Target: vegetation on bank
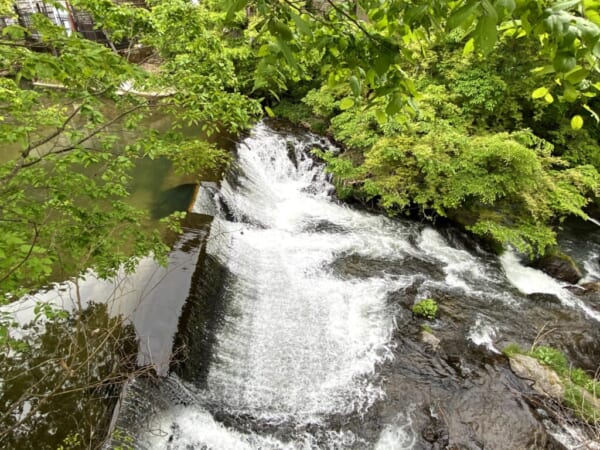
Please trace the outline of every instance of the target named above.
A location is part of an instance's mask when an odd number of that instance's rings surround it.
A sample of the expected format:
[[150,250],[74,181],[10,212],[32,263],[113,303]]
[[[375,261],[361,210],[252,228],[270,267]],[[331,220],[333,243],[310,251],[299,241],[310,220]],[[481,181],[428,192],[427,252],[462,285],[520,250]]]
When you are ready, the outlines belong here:
[[579,417],[598,429],[600,425],[600,382],[583,370],[572,366],[564,353],[555,348],[547,346],[535,346],[529,351],[522,350],[517,344],[510,344],[503,350],[504,354],[510,357],[516,354],[521,354],[533,357],[542,364],[553,370],[559,377],[563,386],[563,396],[562,401]]
[[531,98],[538,84],[555,83],[556,73],[534,78],[530,74],[543,63],[537,56],[538,48],[530,42],[506,40],[498,44],[497,51],[483,59],[474,54],[465,55],[462,46],[456,44],[457,35],[449,35],[443,44],[434,45],[430,53],[404,69],[416,80],[418,103],[405,115],[380,115],[372,105],[353,105],[347,108],[341,103],[352,93],[349,86],[322,86],[309,91],[295,108],[288,100],[283,102],[273,110],[294,121],[328,133],[352,151],[336,156],[317,153],[328,162],[328,169],[334,176],[340,197],[367,203],[375,203],[392,215],[405,214],[417,215],[435,221],[436,217],[449,218],[474,234],[500,245],[511,245],[532,256],[542,254],[556,244],[555,230],[565,217],[572,215],[587,219],[586,206],[597,200],[600,192],[599,126],[593,122],[583,129],[572,129],[570,115],[586,107],[598,109],[597,97],[578,95],[562,104],[553,98]]
[[[406,2],[393,0],[360,2],[239,0],[219,1],[151,0],[148,10],[102,0],[71,0],[74,7],[87,10],[112,41],[153,48],[160,69],[150,74],[112,51],[55,26],[43,15],[33,15],[30,27],[14,24],[3,28],[0,43],[0,304],[9,303],[55,279],[77,276],[89,268],[107,278],[121,268],[132,272],[140,258],[151,253],[163,263],[168,249],[159,230],[142,227],[148,213],[127,204],[135,161],[145,158],[169,158],[178,169],[192,173],[226,166],[231,157],[205,137],[222,132],[235,134],[247,129],[264,114],[282,116],[332,136],[348,150],[338,157],[323,153],[342,198],[377,204],[391,215],[410,213],[428,219],[449,218],[479,236],[535,254],[555,244],[555,227],[569,214],[586,218],[585,207],[600,196],[598,140],[600,25],[596,1],[547,1],[477,0]],[[59,397],[77,402],[76,393],[108,395],[104,385],[122,382],[134,370],[127,358],[117,358],[109,372],[89,372],[105,342],[113,342],[115,323],[91,324],[81,308],[71,318],[43,306],[37,316],[49,325],[39,339],[23,334],[23,327],[8,312],[0,315],[1,378],[16,380],[13,397],[3,397],[2,429],[42,433],[50,427],[34,413],[46,407],[46,399]],[[66,445],[96,446],[104,439],[100,432],[85,432],[76,420],[62,431]],[[172,126],[166,131],[144,128],[144,121],[156,114],[168,114]],[[48,385],[31,384],[30,367],[47,374]],[[122,91],[123,84],[132,84],[149,95],[137,96]],[[123,132],[136,135],[134,142],[124,147],[118,138]],[[11,15],[11,0],[0,0],[0,15]],[[59,90],[34,87],[39,80],[61,86]],[[181,132],[186,125],[203,131],[192,137]],[[118,337],[112,347],[116,356],[127,339]],[[66,354],[54,355],[43,343],[50,342]],[[79,414],[91,424],[97,412]],[[165,220],[177,230],[179,216]],[[78,329],[69,336],[64,327]]]

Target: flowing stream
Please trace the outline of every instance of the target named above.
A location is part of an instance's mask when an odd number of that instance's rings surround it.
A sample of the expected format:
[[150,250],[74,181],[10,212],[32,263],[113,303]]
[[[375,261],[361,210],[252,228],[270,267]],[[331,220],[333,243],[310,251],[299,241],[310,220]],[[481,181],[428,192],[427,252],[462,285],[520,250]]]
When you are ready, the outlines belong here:
[[[137,449],[274,449],[349,448],[364,449],[444,448],[446,444],[465,448],[516,448],[536,442],[544,449],[570,447],[568,433],[524,400],[531,388],[511,372],[500,350],[511,341],[528,347],[544,327],[555,327],[546,340],[564,349],[577,364],[589,370],[600,363],[600,305],[596,300],[576,297],[555,280],[525,265],[510,251],[500,258],[486,252],[460,233],[366,212],[338,203],[322,166],[309,155],[313,147],[334,149],[325,139],[261,124],[238,146],[238,165],[219,186],[205,186],[198,196],[194,212],[214,215],[209,236],[180,320],[174,350],[186,356],[172,366],[172,375],[158,383],[139,378],[128,386],[115,423],[133,438]],[[440,304],[440,317],[429,324],[441,342],[435,349],[421,342],[420,319],[413,317],[410,308],[417,300],[434,296]],[[586,248],[586,280],[598,280],[600,244]]]

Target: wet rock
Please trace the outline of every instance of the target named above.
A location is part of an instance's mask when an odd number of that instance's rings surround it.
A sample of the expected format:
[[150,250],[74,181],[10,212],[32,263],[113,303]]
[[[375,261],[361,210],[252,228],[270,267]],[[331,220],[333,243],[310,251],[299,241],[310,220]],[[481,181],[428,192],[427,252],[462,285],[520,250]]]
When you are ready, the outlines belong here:
[[422,330],[420,336],[422,342],[427,345],[431,347],[434,351],[438,349],[441,341],[436,336],[429,332],[424,330]]
[[443,271],[427,261],[410,256],[401,257],[397,259],[369,257],[353,253],[351,254],[342,254],[331,263],[332,270],[338,275],[344,278],[367,278],[381,275],[382,273],[405,276],[411,274],[419,274],[426,273],[431,279],[443,279],[444,276]]
[[424,440],[432,444],[432,449],[443,449],[447,448],[449,441],[449,432],[448,428],[441,420],[433,419],[431,423],[426,426],[422,431],[421,434]]
[[549,303],[560,304],[560,300],[556,295],[544,293],[533,293],[533,294],[526,295],[529,299],[538,302]]
[[565,254],[560,252],[554,252],[544,256],[533,263],[533,267],[537,268],[557,279],[572,284],[576,284],[582,277],[582,273],[572,258]]
[[510,357],[510,366],[514,373],[523,378],[530,380],[534,382],[533,388],[541,394],[556,398],[562,398],[564,392],[564,388],[558,375],[551,369],[538,362],[535,358],[526,355],[516,354]]
[[449,427],[449,444],[461,449],[495,449],[500,450],[515,449],[546,448],[548,437],[543,427],[536,419],[530,410],[520,398],[514,396],[506,386],[502,386],[502,382],[512,384],[508,376],[496,368],[488,366],[487,373],[480,372],[476,380],[472,383],[465,384],[463,390],[455,393],[445,410],[452,413],[445,416]]
[[600,281],[597,281],[593,282],[583,283],[579,286],[583,289],[583,292],[587,294],[589,293],[593,293],[600,294]]
[[600,296],[600,281],[595,281],[593,282],[589,282],[576,285],[565,286],[564,288],[573,294],[578,296],[585,297],[592,297]]
[[291,161],[296,169],[298,168],[298,160],[296,152],[296,147],[294,143],[295,142],[287,141],[286,144],[287,153],[288,157]]
[[324,219],[322,220],[314,221],[306,224],[302,231],[308,232],[321,233],[330,233],[345,234],[349,233],[349,229],[341,225],[336,224],[333,222]]

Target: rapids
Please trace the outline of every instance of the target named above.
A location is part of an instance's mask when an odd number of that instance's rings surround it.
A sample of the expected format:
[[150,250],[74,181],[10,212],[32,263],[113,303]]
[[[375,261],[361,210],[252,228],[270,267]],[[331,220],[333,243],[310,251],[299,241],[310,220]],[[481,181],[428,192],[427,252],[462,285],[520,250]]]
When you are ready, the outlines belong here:
[[[553,279],[527,266],[512,251],[499,258],[485,251],[459,232],[376,215],[337,202],[323,166],[310,155],[311,148],[336,149],[323,138],[261,123],[237,146],[237,166],[221,184],[202,187],[193,211],[214,216],[209,236],[179,322],[171,375],[158,382],[139,378],[127,386],[116,421],[117,428],[132,437],[136,448],[151,449],[357,449],[462,448],[511,449],[535,443],[542,448],[568,448],[565,428],[553,423],[542,407],[532,407],[530,386],[511,372],[500,350],[511,341],[528,347],[544,327],[554,327],[546,342],[564,349],[576,364],[591,370],[600,362],[599,302],[574,296]],[[410,308],[416,301],[430,297],[439,301],[440,315],[430,326],[441,342],[437,351],[419,341],[421,320],[413,317]],[[586,254],[586,281],[599,279],[598,248],[595,254]],[[576,434],[575,446],[587,438]]]

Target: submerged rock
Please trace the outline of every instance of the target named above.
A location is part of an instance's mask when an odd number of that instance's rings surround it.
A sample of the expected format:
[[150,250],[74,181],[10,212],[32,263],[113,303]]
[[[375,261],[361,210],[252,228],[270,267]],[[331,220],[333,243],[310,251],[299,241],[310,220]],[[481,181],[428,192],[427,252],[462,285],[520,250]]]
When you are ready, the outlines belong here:
[[555,371],[543,365],[534,358],[526,355],[518,354],[510,356],[510,366],[514,373],[523,378],[528,379],[534,382],[533,387],[538,393],[559,399],[563,397],[564,392],[564,388],[559,377]]
[[532,294],[528,294],[527,297],[531,300],[539,302],[547,303],[560,304],[560,300],[557,296],[553,294],[543,293],[534,293]]
[[551,276],[559,280],[572,284],[576,284],[583,276],[581,271],[571,257],[561,252],[554,252],[546,255],[534,262],[533,266],[541,270]]

